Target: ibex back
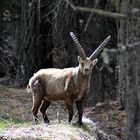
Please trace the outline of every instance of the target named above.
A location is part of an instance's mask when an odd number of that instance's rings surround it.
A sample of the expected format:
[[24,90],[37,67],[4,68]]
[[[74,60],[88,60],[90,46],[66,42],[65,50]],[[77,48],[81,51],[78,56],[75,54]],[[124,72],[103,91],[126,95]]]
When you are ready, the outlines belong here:
[[83,104],[84,99],[86,95],[90,88],[90,81],[91,77],[92,69],[96,63],[97,63],[98,59],[96,59],[97,55],[107,43],[109,41],[110,37],[110,36],[104,40],[102,44],[97,48],[89,58],[86,57],[85,53],[75,35],[71,32],[70,34],[78,50],[79,54],[78,59],[79,65],[76,67],[61,69],[49,68],[51,69],[42,69],[33,75],[29,81],[29,83],[27,87],[27,92],[32,93],[33,95],[33,105],[32,110],[35,122],[38,122],[38,116],[37,118],[38,109],[40,108],[41,113],[43,114],[44,122],[48,124],[50,122],[48,118],[46,113],[46,109],[48,108],[52,101],[64,100],[69,114],[69,122],[72,120],[73,116],[73,104],[75,101],[78,112],[79,117],[78,120],[78,124],[82,125]]

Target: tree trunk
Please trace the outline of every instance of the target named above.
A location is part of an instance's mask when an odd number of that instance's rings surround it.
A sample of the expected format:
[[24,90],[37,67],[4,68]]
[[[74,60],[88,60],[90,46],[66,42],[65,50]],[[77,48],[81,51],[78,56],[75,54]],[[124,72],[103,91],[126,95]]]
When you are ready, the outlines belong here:
[[137,8],[140,8],[140,1],[138,0],[131,1],[129,0],[124,0],[120,2],[120,7],[121,5],[120,12],[123,13],[128,14],[128,18],[125,20],[121,20],[120,25],[120,27],[118,31],[118,38],[120,54],[118,58],[119,70],[118,76],[119,74],[118,82],[119,80],[118,86],[118,90],[120,102],[123,108],[126,107],[128,111],[128,121],[127,119],[128,130],[127,139],[130,140],[139,140],[140,138],[140,87],[140,56],[139,58],[140,50],[140,32],[139,28],[140,22],[140,10]]
[[43,16],[45,17],[44,14],[44,9],[46,10],[45,6],[43,5],[45,1],[35,0],[22,0],[22,19],[21,24],[22,28],[21,35],[21,43],[17,51],[18,57],[18,68],[16,78],[19,84],[23,85],[27,84],[28,80],[33,74],[33,73],[42,68],[51,67],[51,55],[49,55],[49,53],[53,47],[52,42],[52,38],[51,36],[52,32],[52,28],[51,23],[47,22],[45,22]]

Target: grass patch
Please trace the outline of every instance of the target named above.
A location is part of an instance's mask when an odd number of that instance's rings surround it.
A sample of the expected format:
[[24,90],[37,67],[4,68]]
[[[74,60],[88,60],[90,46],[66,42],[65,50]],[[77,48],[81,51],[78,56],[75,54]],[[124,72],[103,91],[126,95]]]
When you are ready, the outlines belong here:
[[3,130],[5,130],[5,126],[6,124],[0,120],[0,132]]
[[12,123],[12,127],[9,127],[10,129],[7,128],[6,131],[3,132],[2,135],[4,134],[6,137],[7,139],[9,135],[12,139],[18,140],[21,139],[27,139],[44,140],[52,140],[56,139],[61,140],[61,139],[63,140],[67,139],[68,140],[81,140],[79,139],[88,140],[95,140],[95,135],[84,130],[84,128],[77,125],[77,126],[72,123],[70,124],[66,122],[63,122],[63,121],[59,124],[58,122],[54,121],[52,121],[51,125],[47,126],[42,122],[40,124],[36,125],[35,125],[28,123],[23,123],[23,124],[18,120],[13,120]]
[[3,91],[3,90],[6,91],[8,90],[8,86],[0,84],[0,90]]
[[0,118],[0,132],[1,132],[5,130],[10,127],[23,124],[25,123],[25,121],[17,119],[17,118],[4,119]]
[[11,125],[12,124],[16,124],[14,125],[18,124],[22,124],[26,122],[25,121],[15,118],[10,118]]

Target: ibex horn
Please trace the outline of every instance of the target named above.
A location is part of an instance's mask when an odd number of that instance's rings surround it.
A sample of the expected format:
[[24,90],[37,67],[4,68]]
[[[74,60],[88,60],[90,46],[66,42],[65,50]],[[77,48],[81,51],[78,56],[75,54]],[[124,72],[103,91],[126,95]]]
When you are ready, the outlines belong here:
[[86,58],[86,56],[84,51],[78,40],[72,31],[71,33],[70,31],[70,36],[71,36],[76,46],[79,53],[79,55],[84,61]]
[[97,56],[101,51],[104,47],[109,41],[111,37],[110,34],[99,46],[91,55],[89,58],[91,60],[95,60],[93,59],[97,58]]

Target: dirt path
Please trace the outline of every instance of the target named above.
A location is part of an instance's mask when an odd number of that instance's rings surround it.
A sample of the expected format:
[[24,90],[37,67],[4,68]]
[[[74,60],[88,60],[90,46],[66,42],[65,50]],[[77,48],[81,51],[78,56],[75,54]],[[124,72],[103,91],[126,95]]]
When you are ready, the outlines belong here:
[[[102,103],[97,104],[97,106],[93,108],[88,108],[84,109],[84,117],[83,122],[84,120],[86,125],[82,128],[75,126],[66,123],[68,118],[67,112],[64,104],[60,102],[56,102],[51,105],[48,110],[48,116],[52,122],[52,125],[51,125],[47,127],[42,123],[42,118],[41,113],[39,116],[41,125],[32,125],[32,112],[31,114],[32,100],[31,95],[28,95],[24,89],[10,88],[6,88],[2,86],[0,86],[0,118],[4,120],[10,119],[11,118],[15,118],[21,120],[22,122],[26,122],[26,124],[21,123],[21,125],[17,126],[9,126],[9,128],[5,131],[1,133],[0,134],[1,139],[0,140],[3,138],[2,137],[6,139],[10,138],[15,139],[27,139],[49,139],[47,140],[55,139],[59,140],[60,139],[65,139],[86,140],[95,139],[96,135],[97,134],[100,139],[98,140],[103,140],[103,135],[107,135],[105,137],[114,139],[115,140],[119,139],[122,140],[126,138],[125,130],[126,118],[126,113],[125,109],[124,111],[119,110],[119,106],[117,102],[108,102],[101,104]],[[60,124],[58,124],[57,113],[58,111],[60,114],[60,120],[61,120]],[[74,120],[73,123],[77,118],[76,114],[73,120]],[[74,108],[75,112],[76,112],[75,106]]]

